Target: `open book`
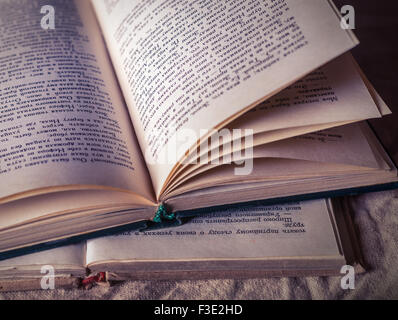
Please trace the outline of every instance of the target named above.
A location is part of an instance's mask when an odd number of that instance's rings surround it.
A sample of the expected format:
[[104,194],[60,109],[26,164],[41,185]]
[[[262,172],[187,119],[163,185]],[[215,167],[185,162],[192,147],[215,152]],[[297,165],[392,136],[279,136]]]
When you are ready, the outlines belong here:
[[342,267],[350,264],[359,272],[363,271],[361,255],[351,223],[350,214],[342,201],[322,199],[269,206],[246,206],[229,210],[216,210],[197,216],[180,227],[142,232],[127,232],[113,236],[98,238],[72,245],[32,254],[21,257],[0,261],[0,290],[8,291],[34,289],[40,289],[43,277],[46,285],[50,268],[55,281],[55,288],[78,286],[87,274],[107,273],[106,280],[115,281],[134,279],[146,279],[150,280],[163,279],[242,278],[272,276],[290,276],[339,275]]
[[338,11],[330,1],[302,0],[218,2],[182,1],[114,1],[104,0],[52,1],[55,12],[55,29],[42,30],[40,7],[44,2],[0,1],[0,192],[0,252],[8,251],[140,221],[173,217],[163,209],[173,212],[215,206],[396,182],[397,175],[395,167],[367,125],[354,123],[388,114],[388,109],[347,51],[358,43],[352,32],[341,28]]

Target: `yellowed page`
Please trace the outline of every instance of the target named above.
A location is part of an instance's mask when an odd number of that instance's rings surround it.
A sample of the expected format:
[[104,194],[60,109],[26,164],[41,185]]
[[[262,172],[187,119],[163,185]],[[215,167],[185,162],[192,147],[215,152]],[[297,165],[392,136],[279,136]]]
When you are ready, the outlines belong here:
[[110,237],[94,239],[87,242],[87,262],[88,266],[103,262],[135,262],[139,261],[172,262],[203,260],[229,260],[278,259],[290,257],[303,258],[319,256],[328,257],[342,255],[334,232],[327,200],[299,202],[284,205],[264,206],[219,210],[200,215],[181,227],[144,232],[127,232],[121,235]]
[[71,185],[84,185],[89,188],[107,187],[128,190],[147,199],[154,199],[149,177],[119,88],[94,14],[89,1],[54,1],[50,4],[56,8],[56,25],[54,30],[43,30],[40,25],[41,16],[37,1],[28,6],[23,1],[17,0],[4,5],[0,13],[0,23],[2,30],[0,37],[2,48],[0,55],[0,111],[0,202],[10,196],[38,189],[42,190]]
[[[287,138],[367,119],[367,117],[378,117],[390,113],[389,109],[363,74],[350,54],[345,54],[305,77],[249,112],[241,116],[226,127],[231,130],[238,128],[252,130],[254,135],[254,146]],[[206,144],[202,143],[199,147],[199,151],[191,154],[188,158],[184,160],[183,164],[174,174],[172,180],[177,177],[187,164],[198,163],[201,156],[212,150],[220,148],[219,141],[213,142],[210,137]],[[223,153],[239,151],[234,147],[231,151],[231,144],[227,137],[223,137]],[[300,126],[291,127],[299,122]],[[363,114],[363,110],[367,110],[367,114]]]
[[[218,186],[222,186],[230,184],[237,184],[242,185],[246,183],[250,183],[272,181],[278,181],[285,182],[293,179],[299,181],[319,177],[330,177],[343,176],[369,172],[378,172],[378,170],[370,168],[339,164],[334,164],[302,160],[278,158],[253,158],[253,170],[250,175],[240,176],[235,175],[234,171],[237,166],[231,165],[215,166],[213,170],[209,170],[195,176],[163,195],[162,201],[166,201],[172,197],[196,190]],[[223,198],[220,197],[220,203],[230,203]],[[294,189],[295,191],[288,189],[294,193],[299,193]]]
[[[55,249],[47,250],[5,260],[0,261],[0,278],[12,277],[15,274],[27,272],[29,276],[40,278],[46,274],[41,273],[41,267],[51,265],[55,270],[55,277],[63,269],[68,267],[78,269],[85,269],[86,251],[86,243],[84,242],[78,244],[60,247]],[[4,275],[8,273],[8,277]],[[46,271],[47,275],[48,271]]]
[[254,157],[258,158],[271,157],[275,157],[313,161],[329,163],[335,163],[372,168],[379,168],[378,163],[366,138],[361,129],[359,124],[352,124],[350,125],[329,129],[300,136],[256,147],[254,151]]
[[372,97],[350,53],[348,53],[332,61],[303,78],[273,97],[228,125],[229,128],[249,128],[257,132],[269,131],[293,127],[312,125],[318,125],[333,122],[343,122],[363,120],[371,118],[381,117],[384,104]]
[[21,225],[68,213],[79,212],[90,209],[114,208],[123,206],[133,208],[140,208],[150,206],[150,203],[145,203],[142,199],[138,199],[130,194],[104,190],[80,190],[78,191],[71,191],[59,192],[34,196],[24,199],[7,203],[1,206],[0,223],[0,231],[11,226]]
[[[166,190],[172,189],[176,186],[198,174],[214,168],[218,165],[226,164],[223,159],[229,159],[232,164],[236,164],[243,165],[248,168],[248,174],[250,174],[251,159],[256,158],[282,158],[345,164],[357,166],[364,166],[374,168],[379,168],[378,163],[359,125],[355,124],[343,126],[343,123],[336,123],[340,126],[334,129],[332,124],[327,124],[316,126],[283,129],[258,134],[254,138],[253,149],[250,153],[248,150],[239,150],[230,144],[224,147],[222,154],[208,157],[208,164],[203,164],[189,165],[174,178]],[[233,152],[233,157],[229,158],[225,156]],[[285,139],[279,139],[285,135]],[[276,134],[277,139],[273,139]]]
[[[210,130],[225,124],[308,73],[353,47],[357,42],[350,32],[341,29],[340,22],[334,10],[327,1],[309,0],[286,0],[275,3],[268,1],[240,1],[238,6],[222,2],[207,2],[200,7],[198,2],[170,1],[118,1],[92,0],[98,16],[134,125],[140,144],[148,163],[155,163],[149,167],[155,191],[158,196],[170,173],[186,151],[178,141],[173,160],[159,161],[171,144],[176,131],[187,129],[193,130],[199,138],[201,129]],[[242,13],[244,17],[242,24],[236,25],[234,21],[242,20]]]
[[[270,143],[259,145],[254,147],[252,153],[244,152],[235,153],[232,164],[236,164],[247,169],[247,175],[251,175],[255,168],[253,159],[264,158],[270,158],[291,159],[313,161],[333,164],[340,164],[358,167],[363,167],[379,169],[380,166],[359,124],[348,125],[329,129]],[[214,158],[209,161],[211,165],[193,166],[178,178],[167,190],[172,190],[177,188],[190,179],[194,180],[196,175],[199,175],[206,171],[228,163],[223,163],[223,158]]]

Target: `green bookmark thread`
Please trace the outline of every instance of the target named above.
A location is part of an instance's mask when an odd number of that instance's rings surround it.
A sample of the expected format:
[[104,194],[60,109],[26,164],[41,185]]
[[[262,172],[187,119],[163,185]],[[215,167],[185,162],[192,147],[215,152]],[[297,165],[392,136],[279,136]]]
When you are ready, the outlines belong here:
[[161,223],[163,219],[168,220],[174,220],[175,218],[175,214],[173,213],[168,213],[164,205],[162,204],[160,204],[153,219],[153,221],[157,223]]

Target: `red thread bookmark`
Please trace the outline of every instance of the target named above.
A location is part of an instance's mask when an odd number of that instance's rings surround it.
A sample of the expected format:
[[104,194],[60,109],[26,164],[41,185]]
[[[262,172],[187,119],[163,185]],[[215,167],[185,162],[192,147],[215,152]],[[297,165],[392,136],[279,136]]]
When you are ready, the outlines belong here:
[[86,277],[88,278],[83,279],[81,283],[84,288],[90,287],[95,284],[101,283],[105,283],[106,281],[106,273],[104,272],[100,272],[96,274],[97,275]]

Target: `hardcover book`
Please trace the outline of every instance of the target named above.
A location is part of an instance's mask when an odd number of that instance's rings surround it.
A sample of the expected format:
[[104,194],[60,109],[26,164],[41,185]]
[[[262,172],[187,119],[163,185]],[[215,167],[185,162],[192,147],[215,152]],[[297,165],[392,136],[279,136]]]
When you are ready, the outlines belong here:
[[318,200],[296,202],[280,205],[248,205],[237,208],[208,211],[204,214],[197,215],[178,228],[169,228],[147,231],[128,231],[112,236],[96,238],[71,245],[7,260],[0,261],[0,291],[10,291],[34,289],[46,289],[50,284],[55,288],[64,288],[87,287],[91,280],[110,284],[126,280],[196,279],[217,278],[246,278],[288,276],[341,276],[342,266],[351,265],[357,273],[364,271],[363,262],[345,199],[322,199]]
[[359,43],[350,30],[342,28],[339,13],[331,1],[306,0],[205,2],[199,1],[53,0],[55,27],[46,26],[41,9],[47,1],[0,1],[0,162],[0,254],[59,240],[81,236],[138,222],[150,221],[159,222],[173,220],[178,212],[192,212],[196,209],[243,203],[259,200],[303,198],[310,194],[320,197],[330,192],[350,192],[359,188],[392,186],[398,181],[396,168],[365,120],[389,114],[389,110],[348,52]]

